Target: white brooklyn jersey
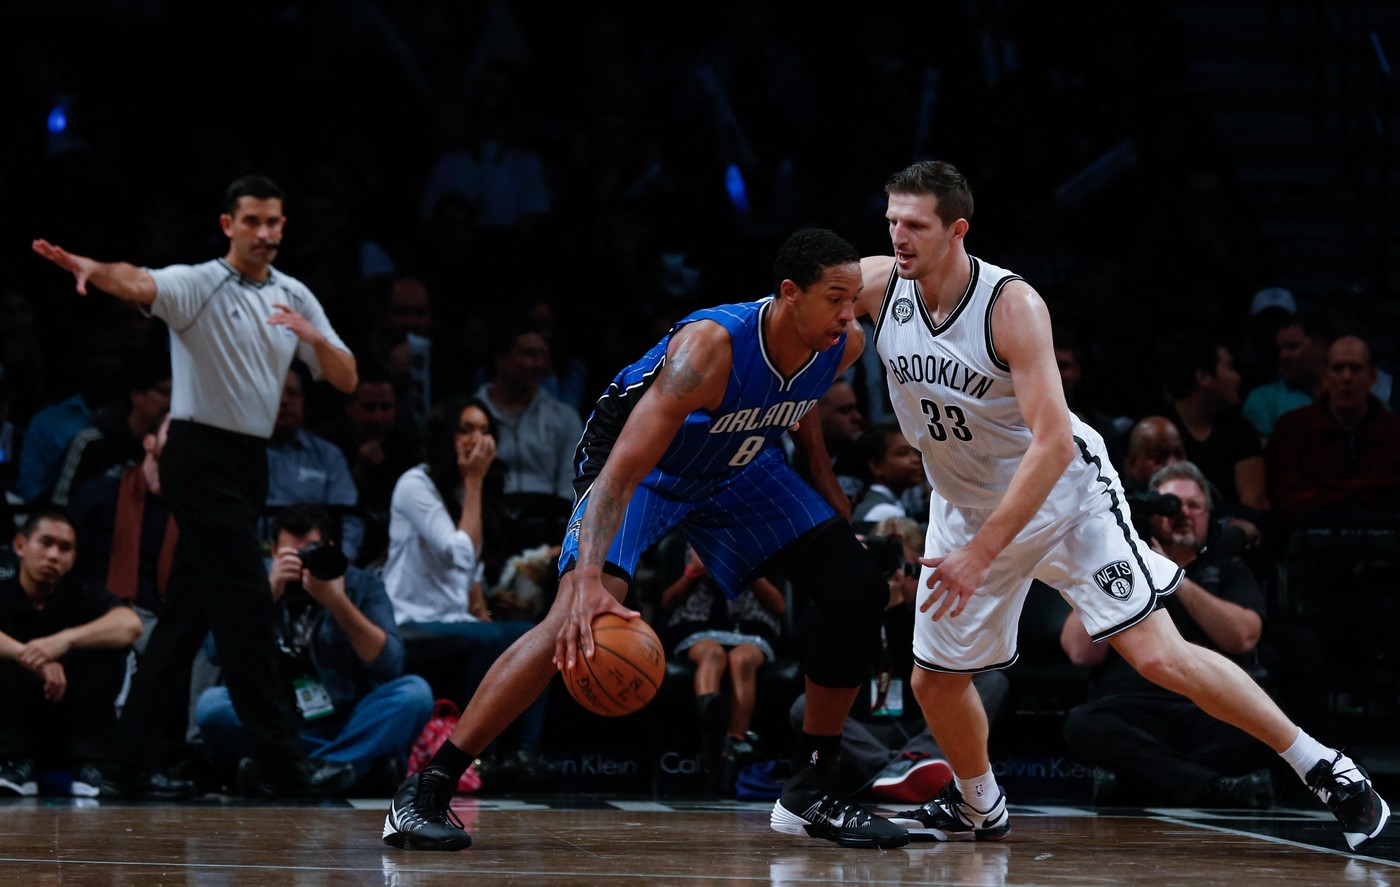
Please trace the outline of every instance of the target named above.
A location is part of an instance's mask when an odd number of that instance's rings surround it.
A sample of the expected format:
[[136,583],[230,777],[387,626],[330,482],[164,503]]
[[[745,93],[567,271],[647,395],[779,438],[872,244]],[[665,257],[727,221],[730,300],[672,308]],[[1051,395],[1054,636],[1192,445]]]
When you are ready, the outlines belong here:
[[[959,508],[990,509],[998,505],[1033,437],[1016,399],[1008,363],[997,354],[991,332],[992,310],[1005,285],[1021,277],[970,256],[971,279],[961,299],[940,325],[933,322],[916,283],[891,275],[876,324],[875,345],[884,365],[891,401],[906,438],[920,449],[929,482],[940,497]],[[1086,490],[1090,466],[1076,459],[1045,504],[1052,512],[1071,505],[1055,493]],[[1103,452],[1099,435],[1071,414],[1073,436]],[[1085,477],[1073,477],[1077,469],[1087,472]]]

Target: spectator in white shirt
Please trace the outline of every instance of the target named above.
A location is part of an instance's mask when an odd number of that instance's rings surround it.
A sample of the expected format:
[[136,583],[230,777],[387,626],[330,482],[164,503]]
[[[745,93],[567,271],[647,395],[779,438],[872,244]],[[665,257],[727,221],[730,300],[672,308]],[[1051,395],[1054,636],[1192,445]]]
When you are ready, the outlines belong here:
[[[484,591],[487,578],[494,579],[508,553],[498,549],[500,517],[497,505],[503,489],[503,467],[496,457],[495,423],[481,400],[458,398],[435,409],[429,418],[427,462],[408,470],[397,482],[391,500],[388,555],[383,577],[406,649],[406,671],[425,676],[438,694],[465,703],[497,657],[533,625],[526,621],[493,621]],[[532,759],[543,725],[546,696],[542,696],[518,723],[517,751]]]

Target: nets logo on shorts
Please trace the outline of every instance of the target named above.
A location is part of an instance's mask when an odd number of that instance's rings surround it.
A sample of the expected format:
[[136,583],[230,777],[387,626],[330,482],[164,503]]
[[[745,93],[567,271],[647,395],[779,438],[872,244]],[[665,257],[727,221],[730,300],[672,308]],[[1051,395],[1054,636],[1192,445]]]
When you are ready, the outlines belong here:
[[1114,598],[1120,600],[1127,600],[1132,593],[1134,580],[1133,575],[1128,563],[1124,560],[1119,560],[1111,563],[1101,568],[1094,573],[1094,579],[1103,592]]
[[896,320],[902,324],[910,320],[914,312],[914,306],[912,300],[906,297],[902,297],[897,299],[893,306],[892,313]]

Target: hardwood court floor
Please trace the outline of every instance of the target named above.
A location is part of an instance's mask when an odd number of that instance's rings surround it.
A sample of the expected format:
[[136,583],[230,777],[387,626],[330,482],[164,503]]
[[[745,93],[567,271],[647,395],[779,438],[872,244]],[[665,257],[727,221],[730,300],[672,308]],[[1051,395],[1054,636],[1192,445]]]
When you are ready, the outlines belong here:
[[386,801],[379,799],[298,807],[228,801],[173,805],[21,800],[0,802],[0,883],[31,885],[354,885],[417,887],[429,885],[687,885],[934,884],[961,887],[1235,885],[1355,885],[1361,887],[1400,885],[1400,836],[1388,833],[1360,855],[1349,854],[1326,810],[1278,810],[1263,814],[1167,809],[1095,811],[1089,808],[1012,805],[1013,835],[1001,843],[918,844],[892,851],[855,850],[775,833],[767,825],[769,803],[622,800],[572,797],[541,801],[459,800],[456,806],[476,841],[461,853],[412,853],[390,849],[379,840]]

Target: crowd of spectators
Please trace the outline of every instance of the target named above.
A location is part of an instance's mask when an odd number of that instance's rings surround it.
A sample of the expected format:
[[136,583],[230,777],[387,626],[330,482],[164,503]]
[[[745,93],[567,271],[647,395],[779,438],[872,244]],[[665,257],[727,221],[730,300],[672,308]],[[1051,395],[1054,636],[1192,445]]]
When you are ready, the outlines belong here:
[[[99,258],[125,256],[150,267],[219,255],[215,220],[220,190],[238,174],[264,171],[286,188],[287,237],[277,264],[310,286],[360,363],[359,386],[348,398],[289,374],[270,452],[269,557],[280,508],[309,501],[330,507],[335,537],[357,567],[383,575],[410,665],[451,645],[464,661],[509,642],[510,630],[469,627],[492,614],[527,620],[541,609],[517,592],[549,593],[548,554],[568,508],[571,453],[593,399],[618,366],[693,307],[766,295],[737,288],[760,274],[780,239],[803,224],[830,226],[869,254],[888,248],[881,213],[884,176],[915,158],[944,156],[966,171],[978,201],[968,247],[1025,276],[1049,302],[1069,404],[1107,439],[1132,492],[1164,464],[1188,458],[1205,473],[1215,517],[1240,528],[1269,610],[1283,614],[1289,540],[1325,505],[1328,518],[1394,526],[1400,506],[1400,440],[1390,379],[1397,334],[1371,324],[1366,301],[1274,288],[1240,184],[1214,125],[1185,90],[1182,31],[1165,8],[1127,10],[1100,3],[940,2],[901,12],[852,11],[838,29],[782,0],[735,0],[714,6],[578,5],[539,15],[510,0],[464,5],[424,1],[399,4],[256,3],[211,32],[174,4],[3,7],[1,111],[11,130],[0,146],[0,200],[17,209],[0,218],[0,473],[12,514],[66,504],[76,529],[77,575],[152,614],[158,610],[174,530],[159,499],[158,463],[170,387],[164,323],[99,294],[78,302],[57,291],[72,285],[28,253],[37,235]],[[823,403],[823,426],[858,515],[923,517],[908,450],[880,397],[879,364],[863,360]],[[405,558],[440,559],[443,577],[462,573],[460,615],[412,608],[396,581]],[[1393,584],[1397,552],[1366,553],[1348,575]],[[468,419],[495,432],[491,455],[450,449]],[[745,697],[713,725],[730,746],[746,741]],[[1368,698],[1375,704],[1398,693],[1392,661]],[[719,691],[693,644],[701,699]],[[117,43],[136,64],[101,64],[102,47]],[[534,752],[539,718],[519,746]]]

